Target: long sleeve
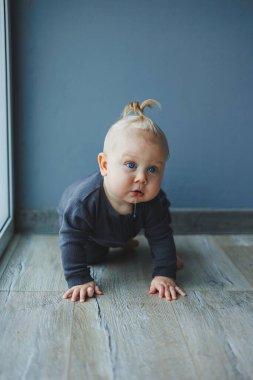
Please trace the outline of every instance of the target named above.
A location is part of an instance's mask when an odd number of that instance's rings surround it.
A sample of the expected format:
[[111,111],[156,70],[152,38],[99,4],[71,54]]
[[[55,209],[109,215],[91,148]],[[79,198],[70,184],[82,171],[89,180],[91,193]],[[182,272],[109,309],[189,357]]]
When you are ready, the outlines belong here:
[[169,209],[170,204],[166,197],[165,193],[161,191],[158,197],[153,200],[151,206],[147,212],[145,217],[146,219],[144,227],[145,229],[145,235],[147,238],[151,249],[153,268],[152,273],[152,277],[157,276],[165,276],[176,279],[176,249],[173,236],[173,232],[170,224],[171,220]]
[[88,222],[88,219],[83,206],[79,200],[72,200],[71,204],[67,206],[60,218],[61,220],[61,224],[59,238],[64,275],[69,287],[86,283],[93,280],[90,274],[90,270],[87,266],[85,247],[87,243],[89,234],[91,227]]

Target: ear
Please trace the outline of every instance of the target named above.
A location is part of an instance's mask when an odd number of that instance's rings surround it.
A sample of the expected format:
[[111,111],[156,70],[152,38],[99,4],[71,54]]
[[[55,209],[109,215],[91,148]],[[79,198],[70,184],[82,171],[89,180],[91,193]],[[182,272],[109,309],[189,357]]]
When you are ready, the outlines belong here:
[[98,156],[98,162],[100,170],[100,172],[102,176],[106,176],[107,174],[107,159],[105,153],[99,153]]

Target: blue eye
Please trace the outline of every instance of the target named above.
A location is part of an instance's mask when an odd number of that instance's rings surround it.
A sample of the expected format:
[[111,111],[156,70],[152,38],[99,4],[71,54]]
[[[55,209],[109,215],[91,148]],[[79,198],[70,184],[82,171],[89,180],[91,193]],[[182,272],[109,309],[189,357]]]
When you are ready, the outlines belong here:
[[151,167],[149,167],[148,170],[149,173],[153,173],[152,174],[157,172],[157,168],[153,166]]
[[130,169],[134,169],[138,166],[133,162],[129,162],[125,165]]

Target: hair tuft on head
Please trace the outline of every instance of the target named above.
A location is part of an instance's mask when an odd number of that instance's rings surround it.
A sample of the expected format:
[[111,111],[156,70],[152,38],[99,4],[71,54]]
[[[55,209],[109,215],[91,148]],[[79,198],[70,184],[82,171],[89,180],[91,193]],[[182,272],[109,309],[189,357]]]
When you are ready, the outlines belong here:
[[146,107],[151,108],[155,103],[160,109],[161,105],[158,101],[152,99],[148,99],[141,103],[141,104],[137,101],[133,101],[127,105],[125,107],[123,111],[122,116],[115,124],[113,124],[107,133],[104,144],[104,151],[108,150],[113,141],[115,141],[115,136],[119,136],[122,135],[116,132],[121,132],[130,128],[140,129],[148,133],[152,133],[156,138],[158,138],[161,144],[164,148],[167,158],[169,157],[169,148],[167,139],[164,133],[156,123],[144,114],[144,110]]
[[156,104],[160,109],[161,105],[158,101],[157,101],[153,99],[148,99],[146,100],[140,104],[138,101],[132,101],[130,104],[126,105],[124,109],[122,114],[122,118],[124,118],[130,114],[130,113],[134,113],[140,115],[140,116],[144,116],[144,112],[143,112],[146,107],[151,108],[152,108],[153,104]]

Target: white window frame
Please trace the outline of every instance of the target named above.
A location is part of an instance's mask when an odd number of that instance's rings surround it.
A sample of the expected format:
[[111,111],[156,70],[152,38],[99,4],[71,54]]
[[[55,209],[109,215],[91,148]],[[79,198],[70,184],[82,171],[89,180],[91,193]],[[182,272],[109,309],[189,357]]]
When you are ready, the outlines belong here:
[[[1,16],[0,25],[0,36],[4,46],[1,46],[0,54],[4,54],[5,59],[2,60],[0,64],[0,69],[4,75],[6,84],[5,89],[1,89],[6,100],[6,115],[5,119],[6,121],[5,125],[1,125],[0,128],[6,128],[6,133],[7,139],[3,144],[6,144],[7,148],[8,182],[8,214],[0,227],[0,256],[2,255],[14,232],[13,211],[13,172],[12,149],[12,144],[11,99],[11,86],[10,63],[10,40],[9,17],[9,0],[0,0],[0,18]],[[0,149],[3,147],[0,140]],[[1,172],[0,174],[0,182],[1,180]],[[1,187],[4,184],[0,184]],[[0,200],[0,202],[4,200]]]

